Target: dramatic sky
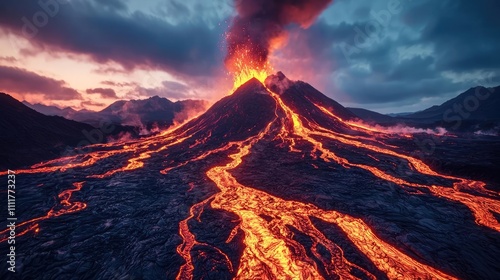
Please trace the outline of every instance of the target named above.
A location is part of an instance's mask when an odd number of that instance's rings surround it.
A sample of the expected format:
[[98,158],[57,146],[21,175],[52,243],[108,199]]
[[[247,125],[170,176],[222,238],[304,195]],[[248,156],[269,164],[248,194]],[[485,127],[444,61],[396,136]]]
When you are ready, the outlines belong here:
[[[144,98],[159,95],[173,100],[191,98],[215,99],[225,95],[231,87],[231,77],[226,74],[223,63],[225,52],[224,33],[227,29],[235,12],[233,0],[56,0],[22,1],[0,1],[0,89],[22,100],[80,108],[98,109],[118,99]],[[384,113],[414,111],[438,104],[476,85],[492,86],[500,84],[500,3],[496,0],[335,0],[307,30],[289,25],[288,45],[272,54],[271,62],[276,70],[282,70],[289,78],[304,80],[346,106],[367,108]]]

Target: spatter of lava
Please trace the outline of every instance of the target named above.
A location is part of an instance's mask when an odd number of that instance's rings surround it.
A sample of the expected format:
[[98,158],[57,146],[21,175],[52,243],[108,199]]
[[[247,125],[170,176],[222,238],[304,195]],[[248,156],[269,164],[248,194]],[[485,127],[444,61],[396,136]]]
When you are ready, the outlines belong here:
[[[483,182],[464,179],[438,173],[420,160],[398,151],[397,147],[385,144],[387,139],[400,137],[379,132],[371,128],[353,124],[342,118],[326,104],[306,96],[308,113],[300,113],[298,108],[290,105],[287,94],[301,85],[296,82],[290,82],[282,74],[269,77],[265,87],[253,79],[243,86],[259,92],[274,103],[274,117],[262,128],[243,139],[235,139],[245,134],[231,135],[217,132],[219,122],[235,116],[221,115],[216,118],[210,112],[224,109],[233,96],[224,98],[205,114],[177,128],[152,137],[128,142],[94,146],[96,152],[53,160],[36,165],[29,169],[16,171],[19,173],[34,173],[65,172],[69,169],[87,168],[115,155],[124,154],[129,156],[127,164],[89,176],[95,179],[105,179],[122,172],[132,172],[143,167],[151,156],[191,143],[187,148],[200,151],[184,162],[171,162],[159,173],[168,174],[177,168],[199,162],[216,155],[222,156],[220,162],[206,170],[206,177],[216,184],[219,191],[208,198],[192,206],[185,218],[179,225],[179,234],[183,240],[176,252],[186,261],[179,269],[176,279],[192,279],[195,266],[192,253],[197,245],[211,246],[222,256],[226,265],[236,279],[294,279],[357,278],[352,272],[361,273],[365,278],[376,279],[374,275],[360,265],[346,259],[340,246],[330,239],[312,222],[313,218],[339,227],[362,254],[391,279],[454,279],[454,277],[411,256],[380,238],[363,220],[338,211],[322,209],[315,205],[299,201],[287,200],[239,182],[232,172],[263,143],[275,143],[279,145],[288,145],[290,152],[302,154],[316,161],[341,167],[368,171],[373,177],[413,190],[418,194],[424,189],[433,195],[460,203],[469,208],[477,224],[500,232],[500,225],[492,213],[500,213],[499,194],[486,189]],[[207,207],[227,211],[238,216],[239,224],[226,239],[229,243],[238,232],[243,232],[243,251],[238,262],[230,259],[222,250],[199,241],[189,227],[189,221],[200,216]],[[410,182],[402,176],[390,172],[374,164],[352,162],[327,146],[327,142],[372,155],[375,160],[391,158],[395,162],[405,161],[418,175],[427,178],[439,178],[453,181],[453,187],[430,184]],[[72,194],[85,186],[86,182],[75,182],[74,187],[59,194],[59,204],[43,216],[22,222],[18,225],[20,235],[38,232],[42,221],[57,216],[75,213],[85,208],[85,203],[71,201]],[[312,239],[312,245],[304,245],[294,239],[291,227]],[[217,148],[201,149],[210,141],[218,143]],[[338,125],[335,129],[322,122]],[[7,230],[0,232],[5,240]],[[245,93],[235,93],[237,99]],[[233,267],[233,263],[239,263],[238,267]]]
[[226,33],[227,53],[225,60],[226,67],[234,78],[234,91],[251,78],[256,78],[263,83],[266,78],[273,70],[269,62],[269,56],[272,51],[282,46],[285,42],[287,38],[287,34],[286,27],[291,24],[296,24],[304,28],[310,26],[316,18],[333,0],[235,0],[235,6],[238,14],[232,20],[231,25]]

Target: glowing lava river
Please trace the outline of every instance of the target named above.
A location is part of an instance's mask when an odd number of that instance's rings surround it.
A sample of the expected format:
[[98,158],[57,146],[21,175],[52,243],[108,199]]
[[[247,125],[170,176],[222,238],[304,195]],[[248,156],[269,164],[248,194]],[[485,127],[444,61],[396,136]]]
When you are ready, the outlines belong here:
[[[439,172],[408,152],[413,136],[390,134],[352,121],[348,111],[307,84],[288,80],[281,73],[268,77],[265,84],[253,79],[243,85],[233,94],[216,103],[207,112],[177,128],[147,138],[91,146],[73,155],[41,163],[24,170],[16,170],[18,219],[16,240],[20,275],[26,278],[43,272],[47,279],[70,277],[108,279],[466,279],[495,279],[500,275],[498,260],[500,253],[500,194],[481,181],[466,179]],[[1,249],[7,251],[8,229],[0,232]]]

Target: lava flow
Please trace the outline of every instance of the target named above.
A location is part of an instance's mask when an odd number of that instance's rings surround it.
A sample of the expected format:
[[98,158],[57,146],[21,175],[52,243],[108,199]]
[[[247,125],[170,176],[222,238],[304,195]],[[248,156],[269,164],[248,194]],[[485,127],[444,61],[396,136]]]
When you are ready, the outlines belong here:
[[[366,277],[375,278],[372,274],[347,261],[342,255],[342,250],[334,243],[329,240],[311,223],[310,216],[315,217],[337,225],[345,232],[350,240],[382,271],[390,278],[413,278],[452,279],[453,277],[415,260],[377,237],[363,221],[335,211],[324,211],[312,205],[294,201],[287,201],[242,185],[228,172],[237,167],[250,152],[253,146],[270,134],[270,128],[277,122],[278,116],[258,135],[244,141],[228,143],[226,147],[237,146],[237,152],[228,156],[233,160],[226,165],[213,167],[207,172],[207,176],[216,183],[221,192],[217,194],[211,204],[213,208],[225,210],[237,214],[241,221],[239,227],[245,234],[245,250],[241,258],[236,278],[247,279],[265,278],[276,279],[315,279],[324,278],[319,273],[316,262],[305,254],[305,248],[291,238],[292,234],[288,227],[291,226],[310,236],[315,242],[314,249],[319,243],[329,251],[332,258],[328,261],[321,261],[327,272],[327,277],[352,278],[352,269],[357,268],[364,272]],[[294,136],[309,142],[313,145],[312,153],[319,151],[323,160],[328,161],[332,160],[346,167],[355,167],[367,170],[379,178],[398,184],[415,187],[426,187],[434,193],[444,197],[462,202],[472,210],[478,223],[499,230],[498,223],[488,211],[499,212],[498,197],[489,198],[463,193],[451,188],[412,183],[390,175],[373,166],[350,163],[347,159],[336,156],[334,152],[326,149],[320,140],[316,140],[313,136],[323,136],[357,148],[361,148],[405,159],[413,165],[415,169],[423,174],[457,180],[459,184],[475,185],[473,189],[487,195],[482,183],[439,174],[417,159],[386,149],[349,139],[310,122],[305,127],[301,117],[286,105],[277,93],[270,93],[285,116],[281,121],[280,138],[295,144]],[[180,273],[178,279],[191,279],[192,275]],[[183,253],[186,263],[192,264],[191,256]],[[354,125],[354,129],[374,130]],[[270,217],[271,221],[264,220],[263,217]],[[320,254],[313,249],[315,256]],[[283,138],[284,133],[290,138]]]
[[[138,252],[162,252],[160,261],[155,262],[156,270],[178,279],[218,278],[251,279],[375,279],[386,277],[392,279],[452,279],[467,276],[461,269],[462,263],[445,265],[431,256],[432,246],[413,247],[405,238],[388,238],[389,233],[362,212],[348,211],[337,202],[341,192],[343,203],[347,204],[358,195],[340,190],[336,183],[326,179],[330,176],[351,177],[348,188],[361,189],[387,182],[407,198],[433,198],[428,206],[435,212],[422,212],[425,216],[441,215],[439,208],[456,209],[453,213],[462,221],[470,220],[477,237],[482,232],[487,237],[500,232],[500,227],[494,213],[500,213],[500,199],[498,193],[486,189],[485,183],[439,173],[420,160],[402,152],[395,139],[405,145],[406,137],[381,131],[351,122],[347,110],[303,82],[290,81],[281,73],[265,78],[265,85],[256,79],[250,79],[229,96],[216,103],[203,115],[165,133],[130,141],[91,146],[89,152],[44,162],[15,173],[53,183],[59,177],[66,183],[73,182],[73,188],[56,193],[57,201],[48,212],[24,218],[18,225],[23,243],[31,243],[43,252],[45,247],[37,245],[40,238],[50,238],[54,224],[62,218],[75,222],[79,219],[92,220],[91,225],[100,225],[98,211],[113,213],[120,209],[129,209],[117,218],[116,224],[138,211],[138,216],[123,228],[116,227],[109,221],[77,240],[90,240],[95,235],[101,238],[147,238],[150,233],[125,234],[121,231],[138,224],[153,231],[169,230],[170,234],[153,235],[151,243],[137,239],[126,247],[132,251],[130,258],[122,261],[132,265],[145,258]],[[273,178],[274,167],[255,162],[263,158],[279,163],[279,168],[292,168],[288,175],[299,184],[309,184],[308,172],[323,183],[322,197],[330,202],[328,208],[307,197],[319,196],[315,189],[300,192]],[[231,222],[219,221],[212,215],[231,215]],[[304,163],[314,167],[313,171],[303,171],[295,166]],[[221,239],[208,233],[223,228]],[[51,192],[46,183],[38,187],[39,192]],[[8,234],[6,230],[0,232],[1,242],[5,243]],[[391,203],[404,206],[411,202],[402,199]],[[388,215],[403,215],[394,210],[386,210]],[[402,170],[391,167],[404,161]],[[75,230],[68,230],[67,235],[81,234]],[[452,255],[449,259],[460,260],[462,255]],[[473,218],[462,216],[465,209]],[[369,190],[376,194],[383,192],[377,189]],[[375,197],[384,199],[388,192]],[[333,235],[328,227],[339,231]],[[408,176],[404,171],[412,171],[414,175]],[[158,196],[164,187],[169,190]],[[134,202],[140,198],[139,208]],[[72,198],[78,192],[78,201]],[[157,219],[170,221],[156,223]],[[444,229],[439,236],[446,236]],[[247,168],[253,162],[254,169]]]
[[[74,192],[80,191],[83,186],[84,182],[77,182],[73,183],[74,189],[69,189],[62,192],[58,195],[60,205],[57,206],[49,210],[49,211],[46,215],[30,219],[20,223],[15,227],[24,229],[19,233],[17,233],[16,237],[22,236],[31,231],[38,233],[39,231],[39,227],[38,222],[55,217],[80,211],[87,207],[86,203],[80,202],[71,202],[70,200]],[[0,231],[0,243],[5,241],[8,239],[7,234],[9,229]],[[5,237],[1,236],[5,235]]]

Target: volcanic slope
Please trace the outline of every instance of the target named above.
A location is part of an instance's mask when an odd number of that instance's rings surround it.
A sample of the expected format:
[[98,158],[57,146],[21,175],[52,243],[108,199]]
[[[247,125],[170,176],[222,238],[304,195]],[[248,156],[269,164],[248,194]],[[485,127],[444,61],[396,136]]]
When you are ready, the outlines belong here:
[[[402,148],[412,143],[408,135],[387,134],[355,122],[352,113],[304,82],[289,80],[281,73],[268,77],[264,86],[254,78],[215,104],[201,116],[181,126],[151,137],[133,141],[91,146],[75,155],[38,164],[29,169],[16,171],[23,193],[18,202],[18,228],[19,252],[30,250],[30,255],[23,255],[20,276],[27,277],[43,271],[47,278],[70,276],[102,278],[234,279],[333,279],[342,278],[381,279],[478,279],[496,278],[500,273],[497,257],[500,253],[499,193],[486,189],[485,183],[438,173],[421,161],[406,154]],[[8,231],[0,232],[4,250]]]

